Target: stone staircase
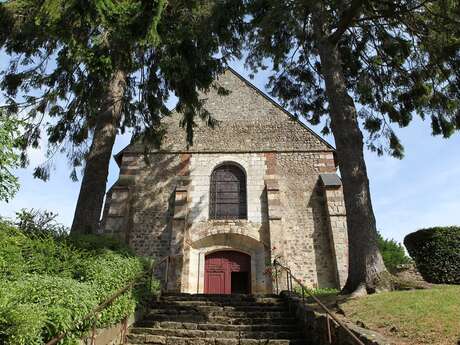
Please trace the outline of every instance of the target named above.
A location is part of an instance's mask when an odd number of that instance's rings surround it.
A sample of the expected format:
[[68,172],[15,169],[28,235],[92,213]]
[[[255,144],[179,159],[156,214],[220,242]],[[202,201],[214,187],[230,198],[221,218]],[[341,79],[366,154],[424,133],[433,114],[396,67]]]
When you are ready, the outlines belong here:
[[131,327],[127,336],[128,344],[135,345],[141,344],[176,345],[307,345],[294,317],[290,312],[282,299],[274,295],[207,295],[167,294],[151,304],[150,310],[144,318]]

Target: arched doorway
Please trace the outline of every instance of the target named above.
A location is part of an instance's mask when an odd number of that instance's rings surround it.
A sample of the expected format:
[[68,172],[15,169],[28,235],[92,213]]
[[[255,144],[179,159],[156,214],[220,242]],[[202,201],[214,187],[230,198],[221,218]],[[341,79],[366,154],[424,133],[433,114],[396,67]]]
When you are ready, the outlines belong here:
[[205,285],[204,292],[210,294],[227,294],[238,293],[247,294],[251,292],[251,288],[250,284],[251,280],[251,258],[249,255],[235,251],[219,251],[208,255],[205,258]]

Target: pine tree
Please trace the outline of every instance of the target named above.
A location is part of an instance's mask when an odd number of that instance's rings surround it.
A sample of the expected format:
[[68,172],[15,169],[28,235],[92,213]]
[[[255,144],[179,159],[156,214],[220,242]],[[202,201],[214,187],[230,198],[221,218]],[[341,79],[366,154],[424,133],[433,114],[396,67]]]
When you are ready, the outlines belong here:
[[[231,52],[236,52],[239,43],[231,33],[236,27],[224,28],[211,19],[224,12],[213,1],[117,0],[79,1],[75,0],[11,0],[0,3],[0,45],[10,58],[10,65],[3,75],[1,85],[7,99],[6,110],[11,113],[25,112],[27,123],[23,149],[38,146],[41,136],[45,133],[50,149],[49,156],[59,151],[65,152],[73,168],[71,177],[77,179],[75,168],[84,165],[84,173],[71,232],[93,232],[97,229],[106,187],[110,158],[116,134],[132,128],[134,140],[141,139],[158,145],[164,132],[159,119],[168,114],[165,103],[172,91],[178,98],[177,109],[184,114],[183,124],[187,131],[189,142],[193,141],[193,128],[196,115],[212,123],[198,96],[198,91],[208,89],[216,74],[221,71]],[[42,165],[35,169],[35,176],[46,180],[49,176],[49,165]],[[224,9],[231,14],[232,7]]]
[[[254,71],[267,68],[267,60],[272,63],[274,72],[269,82],[271,93],[297,114],[313,124],[324,123],[323,134],[333,133],[336,145],[338,162],[343,181],[350,249],[349,276],[344,291],[359,294],[391,288],[382,257],[378,249],[376,225],[369,189],[369,184],[363,152],[365,146],[379,154],[387,152],[398,158],[403,158],[403,147],[391,126],[407,127],[415,115],[431,121],[433,135],[440,134],[447,138],[460,128],[460,4],[456,1],[387,0],[371,1],[308,1],[246,0],[248,63]],[[369,134],[366,141],[363,136],[361,127]]]
[[5,115],[0,109],[0,201],[8,202],[15,194],[19,188],[19,182],[17,177],[13,174],[12,169],[18,168],[20,165],[20,156],[17,149],[18,144],[20,123],[15,117]]

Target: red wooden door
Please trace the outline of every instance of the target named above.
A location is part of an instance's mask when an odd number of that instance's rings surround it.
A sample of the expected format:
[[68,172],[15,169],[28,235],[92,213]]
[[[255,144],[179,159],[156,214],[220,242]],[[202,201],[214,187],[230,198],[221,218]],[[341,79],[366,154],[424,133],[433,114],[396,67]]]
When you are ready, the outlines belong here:
[[207,279],[207,289],[206,293],[213,294],[218,294],[229,293],[231,292],[227,292],[229,287],[227,274],[223,271],[219,272],[208,272]]
[[[232,293],[232,285],[235,290],[238,286],[238,292],[241,292],[241,286],[243,286],[243,293],[250,293],[250,256],[243,253],[232,251],[220,251],[207,255],[205,259],[205,287],[204,292],[211,294],[228,294]],[[236,279],[240,279],[242,281],[232,283],[232,276]],[[241,275],[231,275],[235,272],[247,273]]]

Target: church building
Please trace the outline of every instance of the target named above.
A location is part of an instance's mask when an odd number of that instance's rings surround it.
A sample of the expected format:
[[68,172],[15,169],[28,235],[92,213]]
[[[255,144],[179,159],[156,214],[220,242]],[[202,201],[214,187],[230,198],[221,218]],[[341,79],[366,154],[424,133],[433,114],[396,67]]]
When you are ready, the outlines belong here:
[[270,270],[275,258],[291,269],[292,273],[308,287],[343,287],[348,271],[348,248],[346,218],[341,181],[337,174],[334,148],[236,72],[229,68],[215,80],[215,85],[229,91],[229,95],[220,95],[215,87],[204,95],[205,107],[218,122],[213,129],[198,119],[194,132],[194,144],[188,148],[184,129],[180,127],[181,114],[175,112],[164,120],[167,131],[160,149],[147,148],[140,143],[130,144],[114,157],[120,168],[120,177],[107,193],[101,231],[122,238],[140,255],[152,257],[158,262],[167,259],[168,269],[158,276],[166,281],[168,291],[195,293],[273,293],[275,288]]

